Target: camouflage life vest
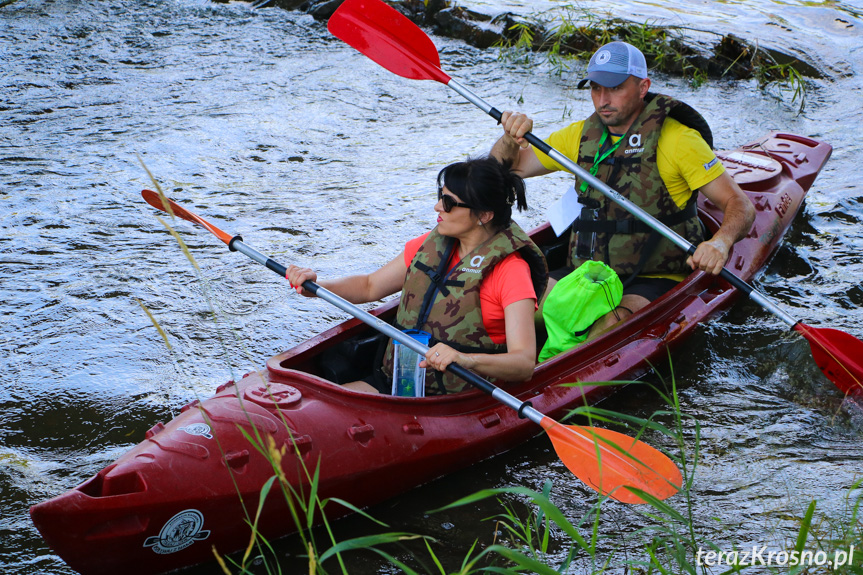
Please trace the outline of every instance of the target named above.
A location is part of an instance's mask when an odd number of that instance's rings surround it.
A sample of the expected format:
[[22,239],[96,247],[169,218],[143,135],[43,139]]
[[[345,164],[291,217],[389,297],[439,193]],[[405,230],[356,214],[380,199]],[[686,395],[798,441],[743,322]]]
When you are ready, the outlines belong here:
[[[596,177],[696,246],[704,239],[696,208],[697,190],[683,208],[677,207],[660,176],[657,164],[657,148],[661,129],[666,117],[671,117],[700,132],[705,141],[712,147],[712,136],[705,120],[691,107],[670,97],[648,92],[645,107],[624,136],[616,150],[599,164]],[[579,217],[573,224],[568,264],[576,268],[587,259],[605,262],[616,271],[626,285],[638,274],[677,274],[691,271],[685,264],[687,256],[681,249],[597,191],[588,187],[579,200],[586,208],[594,209],[594,222]],[[602,138],[606,129],[595,112],[585,122],[576,163],[588,170],[593,166],[595,159],[611,147],[611,137]],[[579,232],[596,235],[592,258],[579,258],[576,249]],[[599,150],[600,140],[604,140],[603,150]]]
[[[513,222],[466,256],[447,274],[448,264],[456,247],[456,240],[439,234],[436,227],[423,242],[407,271],[395,325],[399,330],[420,329],[431,334],[430,347],[441,341],[463,353],[502,353],[506,351],[506,344],[494,344],[483,325],[479,292],[480,284],[496,265],[516,250],[529,265],[534,288],[538,298],[544,293],[548,277],[545,259],[541,251],[517,224]],[[451,374],[427,369],[425,395],[437,395],[461,391],[469,384]],[[393,342],[389,341],[384,358],[383,373],[388,379],[392,379],[393,359]]]

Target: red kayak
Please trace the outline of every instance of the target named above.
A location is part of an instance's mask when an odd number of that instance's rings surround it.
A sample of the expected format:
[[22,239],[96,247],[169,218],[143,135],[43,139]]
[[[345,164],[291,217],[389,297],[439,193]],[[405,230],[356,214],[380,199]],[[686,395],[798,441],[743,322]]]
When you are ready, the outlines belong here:
[[[319,497],[338,497],[363,508],[523,443],[540,431],[539,427],[477,389],[449,396],[412,398],[359,394],[329,383],[357,379],[358,370],[370,369],[380,338],[360,320],[350,319],[267,361],[266,369],[222,385],[210,399],[185,406],[178,417],[147,432],[145,440],[82,485],[31,508],[32,519],[49,546],[73,568],[86,575],[159,573],[213,559],[212,546],[226,554],[244,547],[249,540],[248,513],[253,516],[263,484],[274,475],[273,467],[241,433],[273,439],[277,448],[286,447],[281,469],[296,490],[308,493],[307,469],[320,465]],[[646,374],[701,323],[729,307],[740,293],[724,280],[698,272],[620,326],[591,342],[538,365],[530,382],[505,386],[508,392],[551,417],[563,417],[572,407],[596,402],[621,387],[563,385],[568,383],[636,379]],[[796,134],[772,133],[739,149],[716,154],[756,206],[756,221],[749,236],[734,246],[727,268],[747,282],[765,266],[799,210],[810,186],[831,154],[831,146]],[[268,540],[297,531],[280,490],[273,488],[258,524],[261,532]],[[561,245],[547,224],[531,232],[535,242],[548,250],[550,266],[563,257]],[[701,196],[699,212],[708,229],[716,230],[722,217],[720,211]],[[394,318],[397,300],[371,312],[385,320]]]

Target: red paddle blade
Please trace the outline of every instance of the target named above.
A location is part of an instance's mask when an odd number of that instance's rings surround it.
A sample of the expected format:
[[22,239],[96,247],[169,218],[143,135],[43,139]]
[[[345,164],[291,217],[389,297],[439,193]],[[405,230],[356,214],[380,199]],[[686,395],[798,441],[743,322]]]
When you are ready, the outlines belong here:
[[388,70],[398,75],[411,79],[432,79],[447,85],[451,78],[441,70],[438,52],[430,38],[417,26],[398,11],[379,0],[345,0],[329,19],[328,28],[331,33]]
[[561,460],[576,476],[598,492],[625,503],[646,503],[642,498],[623,487],[635,487],[661,500],[665,499],[677,493],[682,483],[682,475],[672,460],[655,448],[621,433],[601,428],[564,425],[546,417],[540,422],[551,439],[557,453]]
[[817,365],[829,380],[835,383],[840,390],[847,395],[863,396],[863,363],[863,341],[843,331],[827,328],[815,328],[799,322],[793,328],[809,341],[813,357]]
[[229,246],[232,239],[230,235],[210,224],[205,220],[197,215],[186,210],[182,207],[166,197],[154,191],[153,190],[142,190],[142,195],[146,202],[152,206],[164,212],[171,213],[175,216],[200,225],[206,228]]

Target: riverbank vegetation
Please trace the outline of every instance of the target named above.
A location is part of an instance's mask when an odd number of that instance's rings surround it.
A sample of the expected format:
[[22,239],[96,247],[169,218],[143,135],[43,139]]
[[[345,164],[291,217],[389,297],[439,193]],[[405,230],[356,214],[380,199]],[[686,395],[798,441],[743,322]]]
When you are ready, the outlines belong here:
[[612,16],[603,17],[572,5],[566,5],[558,11],[517,20],[508,17],[501,39],[497,43],[505,59],[528,64],[549,63],[554,73],[560,74],[574,68],[583,69],[593,53],[601,46],[612,41],[626,41],[642,51],[651,70],[683,77],[695,88],[711,79],[755,80],[763,91],[776,86],[780,98],[790,96],[790,103],[801,111],[805,108],[806,86],[805,77],[822,77],[817,69],[789,55],[748,42],[734,35],[654,22],[635,22]]
[[[481,49],[500,47],[502,58],[532,66],[548,62],[552,71],[558,74],[574,70],[581,74],[593,52],[608,41],[621,40],[631,43],[644,53],[651,70],[685,78],[696,88],[710,79],[754,80],[760,88],[802,112],[806,104],[807,78],[825,77],[818,68],[775,46],[762,46],[756,41],[744,39],[733,34],[669,24],[661,21],[634,21],[610,14],[598,14],[576,4],[564,4],[553,10],[520,16],[507,12],[493,16],[469,9],[449,0],[390,0],[389,3],[417,24],[430,27],[436,35],[460,39]],[[313,2],[306,0],[272,0],[273,5],[292,10],[302,10],[321,20],[328,19],[340,4],[340,0]],[[253,6],[268,6],[271,2],[259,0]]]

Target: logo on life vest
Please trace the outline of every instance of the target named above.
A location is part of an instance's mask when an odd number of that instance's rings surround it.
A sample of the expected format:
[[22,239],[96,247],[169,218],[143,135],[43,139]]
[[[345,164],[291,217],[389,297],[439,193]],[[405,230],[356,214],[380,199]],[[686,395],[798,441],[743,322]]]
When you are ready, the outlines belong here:
[[482,270],[478,268],[482,265],[485,256],[475,255],[470,261],[470,268],[466,267],[462,267],[460,270],[461,272],[474,273],[482,273]]
[[167,521],[157,536],[148,537],[143,544],[144,547],[152,547],[154,552],[158,554],[168,554],[180,551],[190,546],[196,541],[207,539],[210,534],[210,530],[202,530],[204,518],[200,511],[193,509],[188,509],[177,514]]
[[178,430],[182,431],[188,434],[195,436],[201,436],[207,439],[212,439],[211,429],[208,424],[202,423],[197,423],[178,428]]
[[630,147],[623,152],[626,154],[639,153],[644,151],[644,148],[642,146],[642,134],[633,134],[629,136],[628,143]]

